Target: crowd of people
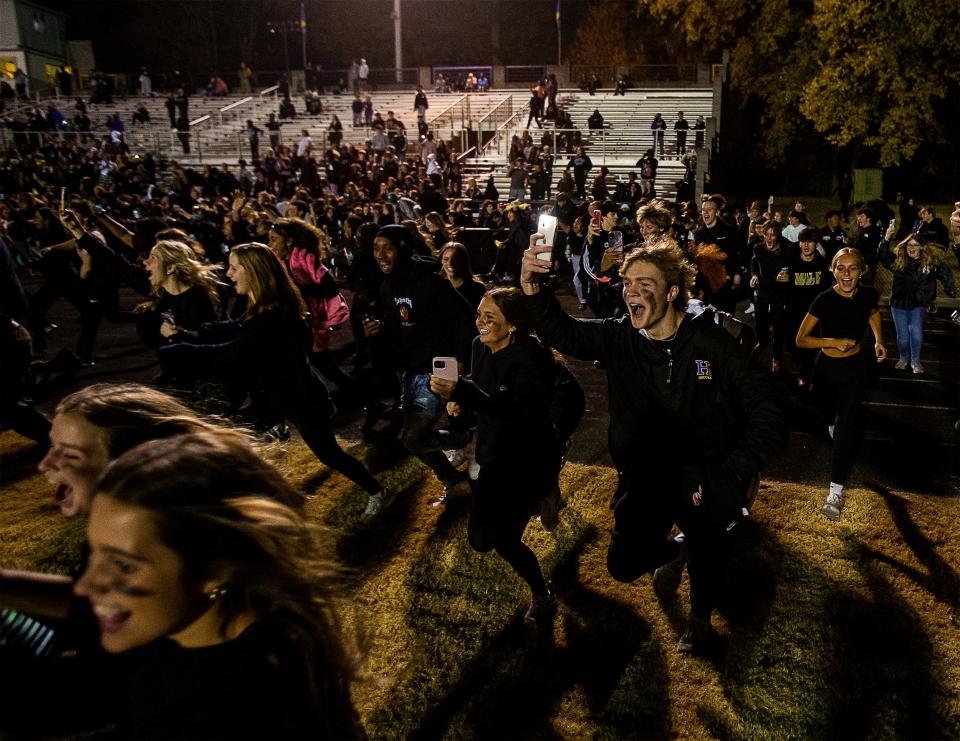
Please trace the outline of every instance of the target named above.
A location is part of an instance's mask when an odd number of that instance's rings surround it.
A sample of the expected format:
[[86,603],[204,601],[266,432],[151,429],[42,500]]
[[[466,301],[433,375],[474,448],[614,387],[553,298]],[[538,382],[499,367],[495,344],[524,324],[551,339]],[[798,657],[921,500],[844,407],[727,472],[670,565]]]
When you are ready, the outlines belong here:
[[[42,733],[84,733],[111,723],[133,737],[353,737],[362,733],[348,695],[354,654],[336,619],[332,564],[323,564],[318,534],[303,514],[303,497],[258,452],[263,439],[285,441],[292,425],[317,459],[349,478],[368,494],[360,518],[380,518],[398,496],[336,443],[331,396],[362,406],[368,444],[401,444],[444,485],[438,506],[469,497],[468,542],[478,552],[495,551],[530,589],[524,622],[542,626],[556,608],[555,588],[522,535],[533,517],[552,530],[563,504],[557,482],[564,455],[584,408],[583,393],[563,358],[591,360],[607,379],[610,452],[618,474],[607,563],[611,578],[631,583],[649,572],[661,600],[673,599],[685,569],[690,577],[690,613],[677,650],[706,653],[714,642],[711,619],[739,525],[750,510],[764,465],[787,441],[784,386],[822,414],[823,433],[833,439],[833,463],[822,516],[840,519],[868,368],[887,357],[874,278],[880,265],[894,276],[890,302],[901,369],[922,375],[923,318],[936,298],[936,281],[955,296],[944,231],[929,204],[917,209],[918,223],[899,224],[882,202],[859,205],[857,235],[845,233],[838,210],[815,227],[798,201],[784,218],[772,200],[739,208],[718,195],[672,203],[654,197],[655,151],[638,161],[639,177],[609,188],[602,168],[588,193],[589,154],[579,145],[558,188],[538,191],[540,209],[523,202],[534,173],[554,171],[554,152],[527,137],[510,156],[519,174],[506,202],[489,183],[463,182],[451,147],[424,131],[418,147],[397,146],[404,129],[391,115],[370,127],[380,135],[376,147],[344,146],[331,127],[328,143],[316,146],[306,131],[294,146],[277,141],[236,166],[160,169],[152,158],[35,131],[3,159],[0,211],[0,423],[50,448],[40,466],[64,515],[87,518],[88,545],[72,574],[61,577],[2,571],[2,606],[51,624],[58,636],[56,657],[11,655],[18,671],[2,671],[3,721],[15,730],[37,718],[28,688],[84,676],[83,687]],[[29,401],[46,374],[96,364],[98,331],[104,321],[130,324],[159,360],[155,386],[95,385],[64,398],[49,421]],[[75,353],[47,356],[50,307],[62,298],[74,305],[81,325]],[[352,333],[353,363],[348,373],[331,351],[332,332]],[[556,294],[569,286],[577,297],[576,317],[563,310]]]

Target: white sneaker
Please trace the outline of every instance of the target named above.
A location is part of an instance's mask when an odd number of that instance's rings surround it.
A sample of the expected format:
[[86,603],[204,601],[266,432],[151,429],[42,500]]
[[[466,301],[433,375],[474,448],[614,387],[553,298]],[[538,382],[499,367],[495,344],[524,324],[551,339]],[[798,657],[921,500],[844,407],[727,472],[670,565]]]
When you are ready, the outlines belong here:
[[911,364],[913,374],[918,375],[922,375],[925,371],[922,365],[919,361],[913,361]]
[[370,519],[374,517],[389,506],[395,498],[394,493],[385,489],[375,495],[370,495],[365,509],[362,515],[362,519]]
[[910,362],[905,358],[900,358],[895,365],[895,369],[900,370],[905,370]]
[[835,521],[839,521],[843,503],[843,496],[838,494],[830,493],[827,497],[826,502],[821,509],[821,513],[830,520]]
[[746,309],[744,313],[747,315],[751,315],[755,313],[755,307],[754,303],[751,302]]

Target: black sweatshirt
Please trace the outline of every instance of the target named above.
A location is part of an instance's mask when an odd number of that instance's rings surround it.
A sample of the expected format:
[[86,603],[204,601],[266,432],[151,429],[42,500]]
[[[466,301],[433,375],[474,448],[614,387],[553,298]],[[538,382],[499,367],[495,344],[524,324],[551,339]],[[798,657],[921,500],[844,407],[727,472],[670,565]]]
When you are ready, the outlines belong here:
[[[697,315],[688,312],[672,342],[653,341],[631,326],[628,316],[617,319],[575,319],[564,313],[555,297],[543,291],[527,299],[534,314],[536,332],[543,342],[569,356],[600,360],[607,368],[610,425],[609,438],[610,453],[622,478],[642,480],[647,467],[679,466],[726,467],[743,483],[760,470],[770,455],[782,448],[786,438],[786,428],[775,393],[765,374],[726,330],[716,324],[717,315],[711,309]],[[740,492],[725,492],[734,500]]]
[[433,356],[455,357],[465,365],[469,363],[472,339],[476,334],[471,307],[449,282],[437,274],[439,263],[434,259],[415,256],[410,260],[398,264],[394,272],[387,275],[381,288],[387,337],[396,349],[398,368],[406,373],[423,374],[431,372]]

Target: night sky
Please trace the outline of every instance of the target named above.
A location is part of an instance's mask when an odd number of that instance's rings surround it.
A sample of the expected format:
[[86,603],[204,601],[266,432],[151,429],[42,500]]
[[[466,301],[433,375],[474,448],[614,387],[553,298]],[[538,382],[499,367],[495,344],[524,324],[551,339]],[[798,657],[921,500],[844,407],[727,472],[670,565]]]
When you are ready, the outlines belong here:
[[[258,70],[281,70],[285,62],[280,34],[271,35],[266,28],[269,21],[296,21],[299,17],[299,2],[288,0],[155,0],[74,1],[44,2],[68,14],[68,39],[92,39],[98,66],[105,71],[133,71],[143,64],[158,72],[179,67],[190,73],[233,73],[242,59]],[[402,0],[404,66],[491,64],[541,64],[555,62],[557,51],[554,0]],[[354,56],[364,56],[372,68],[394,67],[392,0],[306,0],[308,60],[329,69],[344,68]],[[586,0],[562,0],[563,47],[571,48],[576,26],[587,10]],[[289,35],[291,65],[298,68],[301,55],[299,31]]]

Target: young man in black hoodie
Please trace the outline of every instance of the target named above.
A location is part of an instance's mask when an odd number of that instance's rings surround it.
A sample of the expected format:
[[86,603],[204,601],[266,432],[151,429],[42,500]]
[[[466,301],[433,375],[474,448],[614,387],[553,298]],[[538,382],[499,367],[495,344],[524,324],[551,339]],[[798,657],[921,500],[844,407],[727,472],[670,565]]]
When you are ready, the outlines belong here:
[[[675,244],[635,249],[627,255],[621,268],[626,315],[617,319],[594,320],[574,319],[563,312],[556,298],[540,288],[539,276],[550,271],[550,262],[537,259],[536,233],[523,259],[520,284],[530,303],[536,333],[545,344],[581,359],[598,360],[607,368],[611,454],[620,479],[613,501],[615,526],[608,552],[608,571],[617,581],[632,582],[645,573],[654,572],[654,588],[661,600],[671,598],[679,584],[684,563],[688,559],[691,587],[690,624],[677,645],[682,653],[706,650],[712,635],[710,618],[719,594],[731,534],[742,515],[765,459],[781,447],[786,430],[777,400],[765,374],[724,326],[724,316],[709,308],[698,313],[688,304],[695,271]],[[683,531],[683,539],[669,537],[674,523]]]
[[364,331],[369,336],[378,335],[391,346],[402,380],[403,429],[401,435],[405,447],[427,464],[444,485],[444,497],[470,493],[466,476],[452,466],[442,451],[463,447],[468,441],[469,434],[435,430],[437,423],[445,413],[445,403],[430,391],[429,382],[433,357],[456,357],[461,373],[469,364],[473,337],[476,333],[471,307],[449,282],[439,275],[439,263],[434,259],[414,254],[414,237],[401,225],[389,225],[380,229],[374,241],[374,257],[384,277],[381,293],[385,321],[365,320]]

